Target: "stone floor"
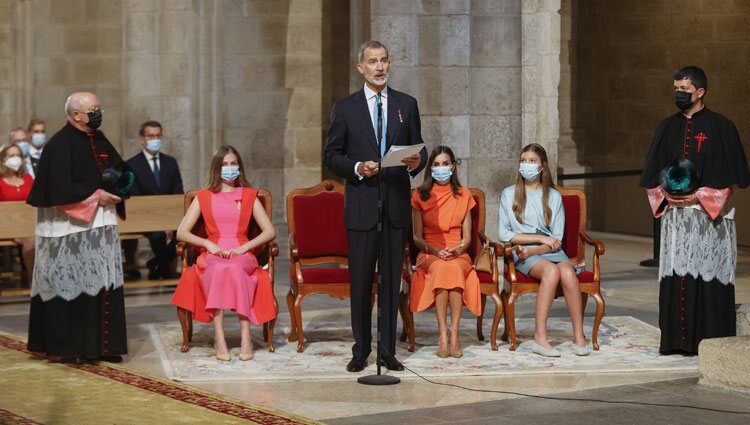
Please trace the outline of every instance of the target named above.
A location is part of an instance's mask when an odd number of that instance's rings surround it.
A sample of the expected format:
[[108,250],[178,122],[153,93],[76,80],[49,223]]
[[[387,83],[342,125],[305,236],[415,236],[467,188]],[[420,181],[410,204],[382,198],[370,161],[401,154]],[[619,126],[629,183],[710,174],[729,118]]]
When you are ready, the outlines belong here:
[[[419,423],[579,423],[637,423],[648,417],[650,422],[673,423],[750,423],[750,416],[676,407],[537,399],[492,391],[503,391],[571,398],[593,398],[620,401],[627,400],[674,405],[703,406],[721,410],[750,410],[750,395],[710,388],[697,384],[697,372],[642,372],[623,374],[562,374],[539,376],[471,377],[435,380],[442,383],[464,386],[478,391],[429,383],[417,377],[403,379],[400,385],[389,387],[370,387],[357,384],[355,374],[350,380],[262,382],[214,382],[194,385],[249,402],[262,404],[333,424]],[[651,246],[649,239],[609,234],[594,234],[595,238],[604,240],[607,250],[602,259],[602,280],[608,315],[629,315],[658,326],[658,291],[657,270],[639,267],[637,262],[650,256]],[[157,353],[143,324],[176,322],[175,310],[169,303],[172,289],[129,289],[126,299],[130,354],[123,366],[163,376],[163,370]],[[348,321],[348,302],[315,295],[304,302],[303,317]],[[25,336],[28,317],[28,304],[23,300],[3,300],[0,304],[0,331]],[[738,256],[737,303],[750,303],[750,252],[743,252]],[[280,302],[280,323],[288,323],[288,314],[284,300],[288,287],[288,270],[283,259],[277,273],[276,292]],[[518,317],[533,317],[533,296],[526,296],[519,301],[516,310]],[[552,317],[567,317],[565,303],[560,299],[553,304]],[[585,312],[593,316],[594,307],[592,301]],[[507,350],[507,343],[502,343],[500,349]],[[491,317],[491,302],[486,316]],[[434,312],[420,313],[432,317]]]

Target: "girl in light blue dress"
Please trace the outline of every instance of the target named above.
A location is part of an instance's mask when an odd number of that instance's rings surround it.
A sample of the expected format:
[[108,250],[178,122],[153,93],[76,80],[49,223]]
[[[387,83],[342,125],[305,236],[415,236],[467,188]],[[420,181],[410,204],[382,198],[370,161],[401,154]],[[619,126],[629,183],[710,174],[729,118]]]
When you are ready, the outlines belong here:
[[499,210],[499,240],[504,243],[510,243],[517,246],[513,254],[516,270],[541,282],[536,299],[535,336],[531,352],[550,357],[558,357],[562,354],[547,341],[547,320],[558,285],[561,285],[571,318],[575,342],[573,348],[576,355],[588,355],[589,351],[583,332],[582,298],[575,268],[561,248],[565,219],[561,195],[554,187],[549,170],[546,152],[541,145],[533,143],[522,149],[516,184],[505,188],[501,194]]

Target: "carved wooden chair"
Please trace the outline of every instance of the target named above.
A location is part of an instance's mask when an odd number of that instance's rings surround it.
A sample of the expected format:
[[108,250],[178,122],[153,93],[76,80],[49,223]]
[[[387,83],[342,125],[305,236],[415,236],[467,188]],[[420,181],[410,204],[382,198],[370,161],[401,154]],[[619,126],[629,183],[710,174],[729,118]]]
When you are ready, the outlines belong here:
[[[288,341],[298,341],[297,352],[303,352],[305,339],[301,312],[303,299],[314,294],[325,294],[338,299],[350,298],[350,278],[348,268],[341,266],[348,266],[348,246],[346,230],[344,222],[344,189],[342,184],[333,180],[325,180],[312,187],[294,189],[287,194],[286,203],[287,224],[289,232],[290,266],[290,289],[287,295],[287,302],[291,320],[291,331]],[[373,284],[373,295],[377,293],[377,285]]]
[[[476,204],[471,211],[472,225],[472,242],[467,253],[476,264],[476,257],[481,253],[483,246],[488,246],[490,251],[490,263],[493,271],[489,272],[476,270],[480,283],[482,307],[482,313],[477,319],[477,336],[480,341],[484,341],[483,328],[483,318],[487,297],[491,297],[495,303],[495,312],[492,325],[490,338],[492,350],[497,351],[497,331],[503,310],[503,305],[499,289],[499,274],[497,256],[497,245],[489,240],[485,234],[485,220],[486,208],[484,191],[474,188],[469,188]],[[409,340],[408,351],[413,352],[415,344],[415,336],[413,314],[410,310],[410,300],[408,295],[401,297],[400,311],[405,325],[401,337],[401,341],[406,341],[407,335]],[[413,271],[419,251],[413,244],[413,234],[410,228],[407,237],[407,244],[404,257],[404,266],[402,276],[410,286]]]
[[[257,259],[259,267],[266,267],[273,287],[274,282],[275,268],[275,258],[279,253],[279,248],[275,241],[271,241],[253,252]],[[182,328],[183,340],[181,352],[189,351],[193,333],[193,327],[192,312],[177,306],[177,314]],[[177,254],[182,260],[182,271],[193,265],[200,254],[200,249],[185,242],[179,242],[176,248]],[[263,324],[263,337],[270,352],[274,352],[273,335],[276,319],[270,321]],[[268,190],[260,188],[257,195],[268,216],[272,219],[272,197]],[[201,237],[206,237],[205,224],[201,215],[191,232]],[[191,190],[185,194],[184,203],[184,212],[188,209],[199,190]],[[253,219],[247,233],[250,240],[262,232]],[[274,307],[278,313],[278,304],[274,293]]]
[[[594,247],[592,266],[593,271],[585,269],[577,275],[580,285],[584,311],[589,295],[596,299],[597,307],[591,342],[594,350],[598,350],[599,346],[597,341],[598,331],[605,309],[605,305],[600,288],[600,273],[599,256],[603,255],[605,251],[603,242],[594,240],[585,232],[586,218],[586,201],[584,192],[580,189],[574,188],[555,187],[562,195],[565,217],[565,224],[562,248],[573,264],[583,264],[585,257],[585,244]],[[505,308],[506,327],[501,339],[507,341],[510,334],[510,350],[515,351],[518,345],[515,324],[514,306],[517,299],[524,294],[538,291],[539,282],[535,279],[518,272],[513,261],[511,244],[507,244],[504,248],[504,287],[501,295]],[[563,296],[562,288],[558,286],[555,298]]]

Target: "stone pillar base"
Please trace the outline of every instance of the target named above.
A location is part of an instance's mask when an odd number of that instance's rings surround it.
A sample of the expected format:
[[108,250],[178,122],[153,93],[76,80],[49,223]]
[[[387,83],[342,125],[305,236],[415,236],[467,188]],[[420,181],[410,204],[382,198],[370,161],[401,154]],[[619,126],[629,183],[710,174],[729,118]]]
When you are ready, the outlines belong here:
[[744,392],[750,394],[750,335],[733,337],[706,339],[699,344],[699,361],[700,383],[721,388]]

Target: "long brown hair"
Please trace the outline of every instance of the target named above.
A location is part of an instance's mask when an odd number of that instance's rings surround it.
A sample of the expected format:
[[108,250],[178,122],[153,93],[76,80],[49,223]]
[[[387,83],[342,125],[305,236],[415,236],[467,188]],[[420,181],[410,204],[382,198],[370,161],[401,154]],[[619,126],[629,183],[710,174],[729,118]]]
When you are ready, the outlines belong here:
[[449,147],[443,145],[439,145],[433,149],[427,162],[423,184],[418,189],[420,193],[420,198],[425,202],[430,196],[430,192],[434,184],[434,180],[431,174],[431,167],[437,156],[444,153],[448,155],[453,166],[453,171],[450,178],[451,189],[454,196],[458,196],[461,194],[460,187],[461,187],[457,175],[457,167],[455,155]]
[[235,187],[250,187],[250,185],[246,178],[242,158],[238,151],[233,147],[229,145],[222,145],[217,150],[212,158],[208,172],[208,181],[206,186],[210,190],[215,192],[220,190],[222,182],[221,175],[221,170],[224,158],[228,154],[234,154],[237,158],[240,174],[234,182]]
[[[551,221],[551,210],[548,204],[548,198],[550,189],[554,186],[549,168],[547,155],[545,149],[537,143],[533,143],[526,146],[522,149],[521,154],[531,151],[537,155],[540,159],[542,167],[541,177],[541,182],[543,193],[542,199],[545,223],[549,228]],[[525,180],[518,171],[515,187],[515,195],[512,209],[516,218],[519,223],[523,224],[523,216],[525,211],[526,199]]]
[[[9,155],[9,151],[12,147],[18,149],[22,159],[23,159],[22,152],[18,146],[14,144],[6,144],[0,148],[0,176],[7,177],[11,174],[11,170],[4,164],[6,160]],[[23,178],[26,171],[26,164],[23,160],[21,167],[15,173],[17,177]]]

